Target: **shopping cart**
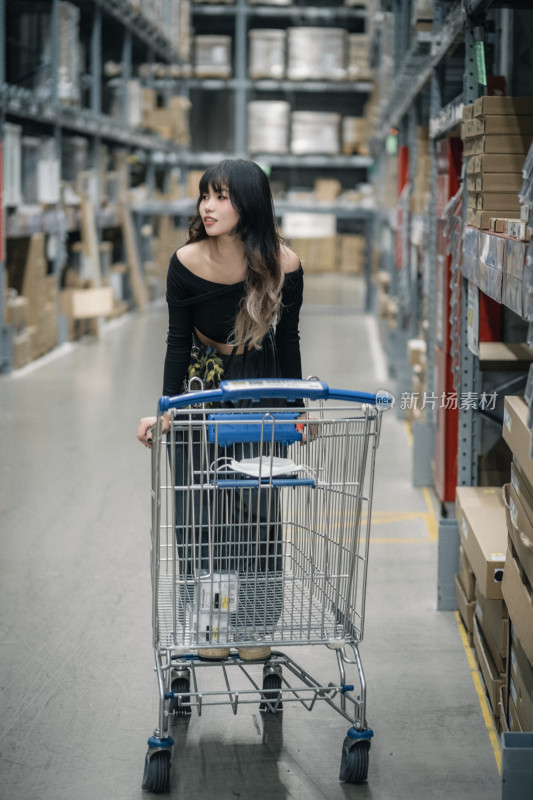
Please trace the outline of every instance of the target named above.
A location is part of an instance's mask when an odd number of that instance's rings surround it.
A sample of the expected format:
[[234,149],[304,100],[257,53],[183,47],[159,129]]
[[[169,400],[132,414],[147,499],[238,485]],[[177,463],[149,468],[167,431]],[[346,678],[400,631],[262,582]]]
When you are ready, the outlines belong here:
[[[159,693],[159,724],[149,739],[142,788],[151,792],[169,792],[172,746],[170,723],[212,705],[229,704],[235,714],[242,705],[257,703],[265,714],[280,712],[287,703],[296,702],[311,710],[323,701],[351,722],[342,747],[340,781],[359,784],[367,778],[371,731],[366,722],[366,684],[358,648],[363,636],[371,509],[375,459],[383,410],[391,406],[392,397],[384,391],[375,395],[332,389],[319,380],[225,380],[218,389],[160,398],[158,420],[153,432],[152,465],[152,534],[153,642]],[[285,652],[286,647],[324,645],[332,651],[338,667],[338,679],[327,683],[314,677]],[[162,412],[170,415],[170,431],[162,435]]]

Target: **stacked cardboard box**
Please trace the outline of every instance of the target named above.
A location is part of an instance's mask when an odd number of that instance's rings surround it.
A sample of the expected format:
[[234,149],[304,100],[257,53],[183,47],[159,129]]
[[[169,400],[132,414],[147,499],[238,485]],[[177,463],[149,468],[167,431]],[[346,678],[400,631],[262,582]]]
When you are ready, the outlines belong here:
[[510,483],[506,484],[503,489],[508,534],[506,558],[502,591],[511,622],[509,685],[509,694],[507,712],[507,721],[510,730],[533,731],[533,505],[533,460],[530,455],[529,444],[530,439],[528,406],[522,397],[508,396],[505,401],[503,434],[513,454]]
[[467,633],[468,640],[471,647],[473,647],[474,617],[476,605],[476,583],[475,576],[464,550],[461,544],[459,558],[459,573],[455,576],[457,608],[460,614]]
[[341,132],[342,140],[342,149],[343,153],[349,155],[355,153],[366,156],[370,154],[369,140],[371,128],[367,117],[361,117],[347,116],[342,118]]
[[521,181],[521,170],[530,145],[533,139],[533,98],[486,96],[477,99],[473,104],[464,106],[462,127],[463,153],[468,158],[467,171],[468,204],[467,215],[467,224],[482,229],[490,229],[491,219],[520,218],[520,205],[518,194]]
[[[461,487],[456,490],[456,510],[461,542],[463,566],[456,580],[456,591],[460,610],[468,632],[472,639],[479,667],[497,728],[503,727],[500,697],[505,691],[508,656],[507,644],[508,626],[508,616],[502,593],[507,536],[506,519],[501,487]],[[475,576],[475,591],[473,596],[470,572]]]
[[43,234],[35,234],[28,238],[14,239],[8,240],[6,262],[9,287],[15,291],[7,294],[18,298],[12,307],[7,303],[7,314],[15,323],[16,366],[21,366],[29,360],[34,360],[55,347],[58,340],[57,322],[58,308],[58,276],[47,274],[47,263],[45,253],[45,238]]
[[141,94],[141,107],[140,126],[158,134],[163,138],[169,139],[184,145],[190,145],[189,113],[191,104],[189,99],[180,95],[173,95],[170,99],[166,108],[157,107],[157,93],[152,88],[143,88]]
[[430,173],[431,161],[429,147],[429,131],[427,126],[419,126],[417,132],[416,165],[413,187],[409,200],[410,211],[414,214],[422,214],[426,213],[429,205],[430,195]]
[[366,80],[370,79],[372,75],[372,71],[370,67],[370,38],[368,33],[350,33],[348,39],[347,79],[351,80]]
[[333,271],[336,266],[336,249],[337,245],[336,224],[336,216],[332,214],[289,212],[284,215],[282,221],[282,234],[298,254],[307,273],[326,272]]
[[363,274],[365,267],[366,239],[363,235],[344,234],[337,237],[337,270],[346,274]]
[[[289,212],[283,216],[282,230],[284,238],[299,256],[306,273],[340,272],[346,274],[360,274],[364,272],[366,252],[366,238],[361,235],[336,233],[336,219],[334,214]],[[324,187],[318,186],[319,191],[324,191]]]

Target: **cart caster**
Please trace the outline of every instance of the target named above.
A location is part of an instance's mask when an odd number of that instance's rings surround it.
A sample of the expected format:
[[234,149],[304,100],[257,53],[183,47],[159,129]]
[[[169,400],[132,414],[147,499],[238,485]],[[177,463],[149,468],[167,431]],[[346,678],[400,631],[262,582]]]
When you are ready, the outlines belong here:
[[192,711],[190,703],[190,697],[189,693],[190,689],[190,680],[186,677],[180,677],[172,680],[171,687],[171,691],[176,695],[181,695],[181,704],[178,697],[176,696],[170,699],[169,706],[169,715],[173,715],[175,718],[180,717],[187,717],[191,715]]
[[361,783],[367,780],[369,761],[370,740],[374,734],[370,728],[363,731],[358,731],[351,728],[343,744],[339,780],[346,783],[357,784]]
[[268,666],[264,671],[263,682],[263,700],[260,705],[260,710],[269,713],[277,713],[283,709],[281,688],[282,686],[281,672]]
[[[169,738],[170,744],[163,749],[156,749],[150,745],[145,758],[144,772],[142,786],[143,791],[155,793],[168,793],[170,789],[171,747],[174,741]],[[155,742],[151,738],[148,745]]]

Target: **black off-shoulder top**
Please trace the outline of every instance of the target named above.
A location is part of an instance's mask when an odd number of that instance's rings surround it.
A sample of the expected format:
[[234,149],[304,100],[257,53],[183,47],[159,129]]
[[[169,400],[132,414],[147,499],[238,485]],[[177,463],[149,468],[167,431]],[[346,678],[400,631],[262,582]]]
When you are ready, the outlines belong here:
[[[190,357],[191,345],[194,328],[215,342],[226,343],[233,330],[234,321],[245,291],[244,282],[226,285],[203,279],[186,268],[175,253],[171,256],[167,278],[167,299],[169,322],[164,370],[163,394],[169,396],[180,394]],[[299,327],[299,316],[303,295],[303,270],[301,264],[296,271],[286,273],[282,289],[282,306],[280,318],[275,331],[276,347],[282,378],[302,378],[301,365]]]

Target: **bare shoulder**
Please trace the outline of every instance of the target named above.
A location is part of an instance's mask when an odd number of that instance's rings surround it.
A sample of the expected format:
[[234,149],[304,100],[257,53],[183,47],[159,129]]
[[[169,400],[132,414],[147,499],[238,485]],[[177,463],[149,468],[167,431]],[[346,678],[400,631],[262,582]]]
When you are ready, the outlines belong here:
[[197,272],[201,267],[204,255],[203,254],[202,242],[193,242],[185,245],[177,250],[176,255],[179,261],[188,269],[193,272]]
[[300,259],[292,250],[285,245],[282,244],[280,250],[280,265],[283,273],[295,272],[300,266]]

